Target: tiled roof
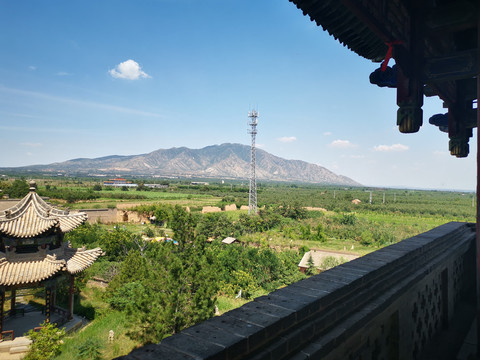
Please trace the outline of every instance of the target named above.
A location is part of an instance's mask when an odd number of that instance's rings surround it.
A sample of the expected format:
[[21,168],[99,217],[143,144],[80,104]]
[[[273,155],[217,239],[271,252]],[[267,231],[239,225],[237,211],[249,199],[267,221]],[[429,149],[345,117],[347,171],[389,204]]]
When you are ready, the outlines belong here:
[[87,250],[83,248],[79,249],[74,249],[65,245],[57,249],[53,250],[40,249],[37,253],[26,254],[6,253],[0,252],[0,285],[7,286],[36,283],[48,279],[60,271],[65,271],[71,274],[75,274],[84,270],[91,265],[97,258],[103,254],[102,249],[98,248]]
[[90,266],[99,256],[103,255],[103,250],[97,247],[96,249],[85,250],[85,248],[78,249],[66,247],[64,253],[64,258],[66,262],[66,269],[69,273],[74,274],[78,273],[84,270]]
[[[333,0],[289,0],[293,3],[302,11],[304,15],[308,15],[312,21],[314,21],[337,40],[359,55],[368,59],[376,61],[380,61],[384,58],[387,51],[387,47],[383,39],[379,38],[371,29],[348,8],[343,1]],[[355,4],[359,1],[353,1]]]
[[58,228],[63,232],[67,232],[76,228],[87,220],[87,214],[82,212],[74,213],[67,211],[58,209],[48,204],[35,192],[35,188],[33,186],[30,192],[14,206],[0,213],[0,234],[20,238],[31,238],[42,234],[54,228]]

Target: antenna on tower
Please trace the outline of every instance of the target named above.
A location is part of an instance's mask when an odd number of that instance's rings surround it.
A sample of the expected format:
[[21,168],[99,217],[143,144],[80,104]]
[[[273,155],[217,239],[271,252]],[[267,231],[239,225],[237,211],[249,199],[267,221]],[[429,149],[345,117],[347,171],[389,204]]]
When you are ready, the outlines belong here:
[[259,113],[255,110],[251,110],[253,111],[248,112],[248,125],[251,127],[247,130],[251,137],[251,153],[250,176],[249,201],[249,214],[258,214],[257,201],[256,175],[256,162],[255,155],[256,151],[255,144],[255,140],[257,132],[257,128]]

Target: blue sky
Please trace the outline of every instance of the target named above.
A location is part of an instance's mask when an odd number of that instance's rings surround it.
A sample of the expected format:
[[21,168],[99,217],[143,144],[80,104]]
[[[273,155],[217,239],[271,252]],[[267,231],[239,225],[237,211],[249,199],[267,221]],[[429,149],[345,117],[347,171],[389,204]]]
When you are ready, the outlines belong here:
[[0,0],[0,167],[53,163],[80,157],[91,158],[115,154],[124,155],[147,153],[158,149],[184,146],[194,148],[230,142],[250,145],[250,138],[247,132],[247,112],[254,107],[260,112],[257,141],[259,147],[277,156],[315,163],[366,185],[456,189],[474,189],[476,176],[475,157],[475,141],[470,141],[470,156],[463,160],[448,155],[448,135],[427,123],[430,115],[445,112],[439,99],[425,98],[424,124],[418,134],[400,134],[396,126],[396,90],[377,87],[369,84],[368,76],[378,65],[358,56],[333,39],[287,0],[142,0],[26,1]]

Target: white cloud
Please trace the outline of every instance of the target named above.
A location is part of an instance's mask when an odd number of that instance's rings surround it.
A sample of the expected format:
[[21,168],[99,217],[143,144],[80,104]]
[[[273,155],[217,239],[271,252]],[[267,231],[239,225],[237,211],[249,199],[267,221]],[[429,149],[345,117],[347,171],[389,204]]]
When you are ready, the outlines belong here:
[[324,132],[323,135],[326,136],[331,136],[332,134],[332,132],[331,132],[327,131],[329,132]]
[[394,144],[392,145],[382,145],[374,146],[374,151],[385,152],[394,152],[405,151],[409,149],[409,147],[405,145],[401,144]]
[[329,146],[336,148],[352,148],[356,146],[353,144],[348,140],[343,140],[337,139],[339,140],[334,140]]
[[30,66],[27,68],[31,71],[34,71],[38,68],[35,66]]
[[367,157],[364,155],[353,154],[353,155],[342,154],[341,156],[340,154],[340,158],[349,159],[363,159]]
[[66,76],[71,75],[70,73],[61,71],[62,72],[57,72],[56,75],[59,76]]
[[297,140],[295,136],[285,137],[287,136],[279,138],[277,140],[283,143],[288,143],[293,142]]
[[133,60],[130,59],[117,65],[115,69],[109,70],[110,75],[115,78],[127,79],[132,80],[136,80],[140,78],[151,78],[148,74],[141,70],[141,68],[139,64]]
[[122,113],[126,113],[149,117],[154,117],[161,118],[162,115],[155,113],[147,112],[140,110],[95,102],[78,100],[70,98],[56,96],[43,93],[4,87],[0,84],[0,93],[3,92],[10,94],[15,94],[28,97],[32,97],[42,99],[64,103],[76,105],[86,106],[96,108]]

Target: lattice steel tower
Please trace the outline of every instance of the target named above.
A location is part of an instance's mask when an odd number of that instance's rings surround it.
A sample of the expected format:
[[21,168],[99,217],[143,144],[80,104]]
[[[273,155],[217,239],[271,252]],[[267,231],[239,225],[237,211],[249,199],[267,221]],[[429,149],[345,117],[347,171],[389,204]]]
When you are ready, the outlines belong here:
[[259,113],[255,109],[247,113],[249,118],[248,123],[249,127],[248,132],[251,136],[251,156],[250,177],[249,200],[249,214],[258,214],[257,203],[257,199],[256,176],[256,163],[255,154],[256,150],[255,145],[255,140],[257,132],[257,126],[258,122],[257,117],[258,119]]

